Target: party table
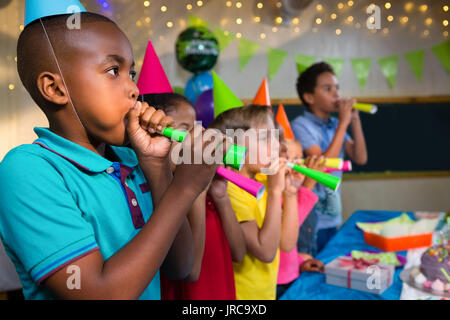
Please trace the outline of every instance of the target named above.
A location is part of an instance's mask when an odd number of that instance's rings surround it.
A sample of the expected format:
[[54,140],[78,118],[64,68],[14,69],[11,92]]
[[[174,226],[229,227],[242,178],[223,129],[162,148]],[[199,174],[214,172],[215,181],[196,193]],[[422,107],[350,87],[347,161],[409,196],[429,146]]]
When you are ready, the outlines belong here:
[[[303,272],[300,276],[281,297],[281,300],[399,300],[402,290],[402,282],[399,276],[403,268],[400,267],[395,270],[393,283],[383,294],[379,295],[345,288],[331,285],[325,283],[325,274]],[[400,216],[403,212],[395,211],[356,211],[345,223],[336,234],[315,258],[326,264],[340,256],[345,256],[353,250],[368,251],[381,251],[378,249],[365,243],[363,233],[356,225],[357,222],[379,222],[388,220]],[[406,257],[407,251],[399,251],[398,254]],[[413,219],[413,212],[407,214]]]

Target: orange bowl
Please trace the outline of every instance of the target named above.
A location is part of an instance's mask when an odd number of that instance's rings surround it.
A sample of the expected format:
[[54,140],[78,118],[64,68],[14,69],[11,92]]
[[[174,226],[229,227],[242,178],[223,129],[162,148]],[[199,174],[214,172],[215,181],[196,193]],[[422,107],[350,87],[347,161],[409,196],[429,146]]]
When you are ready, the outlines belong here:
[[379,235],[367,232],[364,232],[364,238],[366,243],[373,246],[386,251],[402,251],[415,248],[424,247],[430,247],[432,243],[432,239],[433,233],[424,234],[408,236],[392,238],[386,238]]

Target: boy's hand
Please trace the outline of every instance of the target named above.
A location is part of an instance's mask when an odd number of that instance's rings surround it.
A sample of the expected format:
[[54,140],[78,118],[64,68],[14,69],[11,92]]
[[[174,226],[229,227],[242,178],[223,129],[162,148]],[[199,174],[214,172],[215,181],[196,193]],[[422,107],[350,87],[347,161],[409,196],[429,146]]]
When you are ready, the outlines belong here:
[[324,264],[320,261],[313,258],[314,259],[310,259],[303,262],[300,267],[300,272],[314,272],[323,273],[324,271]]
[[353,99],[345,98],[346,99],[342,99],[338,100],[337,104],[339,115],[339,122],[343,124],[348,126],[351,122],[352,118],[352,113],[353,107],[357,100]]
[[352,109],[351,123],[357,122],[360,121],[359,110],[355,109]]
[[168,116],[161,110],[157,110],[146,103],[137,101],[134,107],[129,111],[127,121],[126,128],[129,140],[138,158],[154,158],[159,159],[167,157],[171,144],[171,140],[155,132],[157,132],[169,126],[173,126],[173,121],[172,117]]
[[267,176],[268,190],[269,191],[279,192],[281,194],[285,188],[285,181],[287,172],[287,168],[286,164],[287,160],[286,158],[281,158],[280,156],[277,166],[278,164],[278,169],[277,173],[270,175]]
[[[227,153],[232,143],[231,138],[226,138],[223,134],[215,132],[216,130],[212,129],[206,130],[197,124],[189,133],[184,140],[182,150],[184,152],[190,152],[190,163],[182,163],[176,166],[174,174],[174,182],[184,190],[198,195],[207,188],[215,174],[220,163],[215,159],[216,153],[222,148],[222,155]],[[209,155],[208,153],[208,159],[205,159],[206,154],[206,150],[215,150]],[[196,163],[195,159],[202,160]]]
[[[325,169],[325,164],[326,158],[322,156],[318,157],[315,155],[311,156],[313,157],[307,157],[305,161],[305,165],[307,168],[323,172]],[[316,185],[317,181],[311,178],[307,177],[306,177],[302,186],[312,191]]]

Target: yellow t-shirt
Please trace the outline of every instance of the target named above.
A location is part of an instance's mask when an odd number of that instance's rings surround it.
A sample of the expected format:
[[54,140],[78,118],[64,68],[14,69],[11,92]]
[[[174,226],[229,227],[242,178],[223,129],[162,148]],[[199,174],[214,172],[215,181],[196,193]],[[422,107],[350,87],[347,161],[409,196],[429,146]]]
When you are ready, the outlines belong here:
[[[279,262],[279,249],[272,263],[265,263],[259,260],[249,253],[246,254],[243,260],[239,263],[233,263],[236,292],[236,296],[238,300],[275,300],[276,296],[276,290]],[[266,211],[267,197],[266,191],[263,196],[258,200],[250,194],[231,183],[228,183],[228,194],[233,208],[239,222],[255,220],[259,228],[262,227]]]

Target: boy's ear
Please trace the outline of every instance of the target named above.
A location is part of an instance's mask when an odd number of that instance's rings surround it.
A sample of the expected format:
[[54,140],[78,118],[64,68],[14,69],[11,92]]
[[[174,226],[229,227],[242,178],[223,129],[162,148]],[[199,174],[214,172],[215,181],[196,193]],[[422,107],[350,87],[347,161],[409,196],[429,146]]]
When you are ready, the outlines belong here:
[[303,98],[308,104],[309,105],[315,104],[314,103],[314,95],[310,93],[305,93],[303,94]]
[[60,75],[49,72],[43,72],[38,75],[37,81],[37,87],[44,99],[58,105],[64,105],[69,103],[69,100],[65,86]]

